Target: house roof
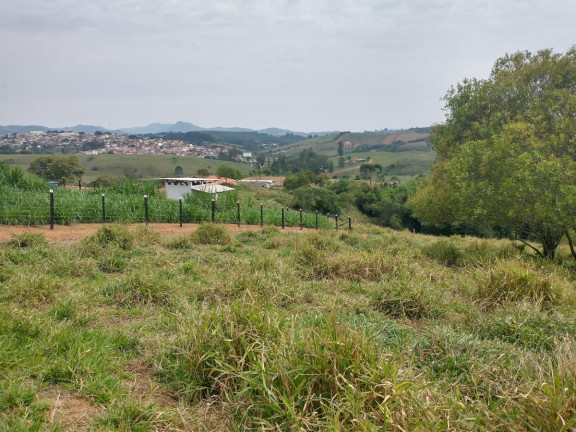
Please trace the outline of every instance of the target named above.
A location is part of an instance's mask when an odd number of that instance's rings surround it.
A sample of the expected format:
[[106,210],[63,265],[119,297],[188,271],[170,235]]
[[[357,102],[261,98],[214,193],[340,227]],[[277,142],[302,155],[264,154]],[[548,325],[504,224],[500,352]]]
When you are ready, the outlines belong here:
[[219,177],[215,175],[213,175],[206,178],[208,179],[217,180],[218,184],[224,184],[224,183],[236,185],[237,183],[237,181],[236,180],[231,178]]
[[190,181],[188,182],[195,181],[207,181],[211,182],[214,180],[210,178],[185,177],[172,177],[170,178],[166,177],[164,178],[160,178],[157,180],[170,181]]
[[193,191],[203,192],[212,194],[225,192],[234,190],[233,188],[218,184],[202,184],[200,185],[192,186],[191,189]]

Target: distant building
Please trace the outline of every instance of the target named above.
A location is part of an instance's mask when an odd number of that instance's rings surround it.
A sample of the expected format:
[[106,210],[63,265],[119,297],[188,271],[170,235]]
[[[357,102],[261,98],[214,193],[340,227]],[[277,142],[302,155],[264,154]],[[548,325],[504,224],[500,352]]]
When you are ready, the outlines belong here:
[[197,178],[161,178],[158,180],[162,181],[165,187],[166,193],[167,198],[173,200],[177,200],[184,197],[184,195],[192,193],[192,187],[197,186],[213,184],[217,184],[217,179]]
[[256,179],[243,179],[238,181],[239,184],[245,185],[254,188],[263,188],[268,189],[273,187],[274,185],[274,181],[272,180]]

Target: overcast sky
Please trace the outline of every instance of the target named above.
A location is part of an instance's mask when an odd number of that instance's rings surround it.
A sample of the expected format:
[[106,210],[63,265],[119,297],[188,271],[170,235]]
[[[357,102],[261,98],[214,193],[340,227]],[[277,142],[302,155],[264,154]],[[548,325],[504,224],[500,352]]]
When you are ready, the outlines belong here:
[[495,59],[511,52],[549,48],[562,53],[576,43],[576,0],[82,0],[0,0],[0,124],[37,124],[54,127],[88,124],[114,128],[186,121],[205,127],[238,126],[253,128],[279,127],[302,131],[345,130],[357,131],[430,125],[444,121],[441,99],[450,87],[468,77],[487,78]]

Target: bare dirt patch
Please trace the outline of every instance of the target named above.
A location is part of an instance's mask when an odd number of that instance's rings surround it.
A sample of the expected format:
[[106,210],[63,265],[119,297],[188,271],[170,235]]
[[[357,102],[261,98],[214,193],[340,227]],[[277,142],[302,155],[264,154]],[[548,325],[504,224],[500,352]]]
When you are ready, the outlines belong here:
[[[50,243],[62,245],[70,244],[78,242],[87,237],[95,234],[102,224],[74,224],[70,225],[57,225],[51,230],[49,226],[22,226],[0,225],[0,242],[5,242],[9,240],[14,236],[24,233],[35,233],[43,235]],[[189,234],[197,229],[198,224],[184,224],[182,228],[175,224],[152,223],[147,226],[164,237],[172,237]],[[237,234],[245,231],[256,230],[260,230],[262,227],[255,225],[224,225],[231,234]],[[301,231],[298,227],[286,227],[283,231]],[[312,230],[304,228],[302,231],[310,231]]]
[[102,408],[95,405],[88,400],[76,394],[70,393],[63,389],[55,387],[47,389],[40,393],[40,398],[48,400],[51,407],[47,414],[48,420],[50,424],[57,424],[66,430],[70,430],[82,432],[90,430],[90,425],[94,418],[102,412]]

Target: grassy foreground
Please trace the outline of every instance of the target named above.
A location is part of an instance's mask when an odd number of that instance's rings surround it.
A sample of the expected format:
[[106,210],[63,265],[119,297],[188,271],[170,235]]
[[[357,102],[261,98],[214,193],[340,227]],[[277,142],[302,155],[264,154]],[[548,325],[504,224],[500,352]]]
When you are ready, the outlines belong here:
[[109,431],[245,430],[458,431],[572,431],[576,426],[576,274],[567,257],[548,264],[525,255],[508,242],[462,238],[440,239],[374,228],[352,232],[285,233],[273,227],[232,236],[219,225],[205,224],[188,237],[162,238],[151,230],[113,225],[102,227],[96,235],[72,246],[49,245],[43,237],[24,233],[0,248],[0,431],[104,430]]

